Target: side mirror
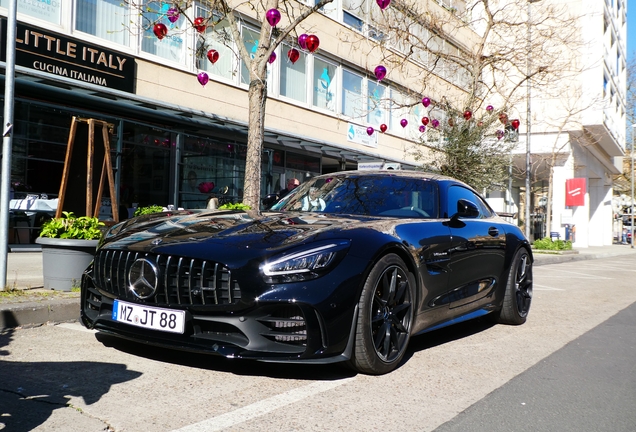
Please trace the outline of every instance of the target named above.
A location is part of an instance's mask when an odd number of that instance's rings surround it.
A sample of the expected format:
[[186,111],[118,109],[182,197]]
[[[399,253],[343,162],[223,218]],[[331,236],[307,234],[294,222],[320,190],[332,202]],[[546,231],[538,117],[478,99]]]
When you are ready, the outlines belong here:
[[457,204],[457,213],[458,217],[473,218],[479,216],[479,210],[477,206],[472,202],[468,200],[464,199],[460,199]]
[[466,225],[460,221],[460,218],[476,218],[479,214],[479,210],[475,204],[465,199],[460,199],[457,204],[457,212],[451,217],[450,221],[451,225]]

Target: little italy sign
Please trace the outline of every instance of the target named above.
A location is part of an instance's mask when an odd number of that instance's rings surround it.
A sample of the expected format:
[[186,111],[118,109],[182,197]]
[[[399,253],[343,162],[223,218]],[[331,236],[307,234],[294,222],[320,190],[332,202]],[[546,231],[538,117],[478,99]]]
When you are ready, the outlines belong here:
[[[134,92],[135,74],[135,61],[133,57],[109,50],[46,30],[18,23],[16,39],[16,65],[45,72],[51,74],[128,92]],[[2,36],[1,59],[6,62],[6,19],[2,19]]]

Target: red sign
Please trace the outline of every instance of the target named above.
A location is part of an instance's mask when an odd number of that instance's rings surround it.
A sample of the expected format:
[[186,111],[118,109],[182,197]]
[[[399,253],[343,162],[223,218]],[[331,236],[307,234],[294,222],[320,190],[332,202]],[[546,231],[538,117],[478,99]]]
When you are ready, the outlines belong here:
[[566,199],[565,206],[582,206],[585,204],[586,184],[586,178],[574,178],[572,179],[566,179]]

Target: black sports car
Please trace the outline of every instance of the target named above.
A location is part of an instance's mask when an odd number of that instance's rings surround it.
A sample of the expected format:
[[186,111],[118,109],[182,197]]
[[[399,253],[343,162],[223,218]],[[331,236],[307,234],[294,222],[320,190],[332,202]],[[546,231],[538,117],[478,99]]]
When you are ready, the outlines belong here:
[[500,219],[473,189],[451,178],[409,171],[350,171],[319,176],[295,189],[267,212],[237,211],[166,212],[132,219],[112,227],[99,246],[93,263],[82,276],[81,321],[86,327],[146,343],[185,350],[210,352],[227,357],[282,362],[330,363],[344,361],[362,373],[381,374],[393,370],[403,358],[411,336],[487,314],[499,323],[522,324],[526,320],[532,297],[532,255],[530,245],[518,227]]

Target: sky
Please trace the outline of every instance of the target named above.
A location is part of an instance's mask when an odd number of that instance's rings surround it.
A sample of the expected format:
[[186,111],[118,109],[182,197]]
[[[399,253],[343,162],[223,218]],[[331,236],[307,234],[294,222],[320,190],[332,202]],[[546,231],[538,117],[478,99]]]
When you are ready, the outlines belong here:
[[[632,60],[636,54],[636,2],[632,1],[633,2],[627,4],[627,56],[628,62]],[[630,6],[634,6],[634,10],[631,9]]]

